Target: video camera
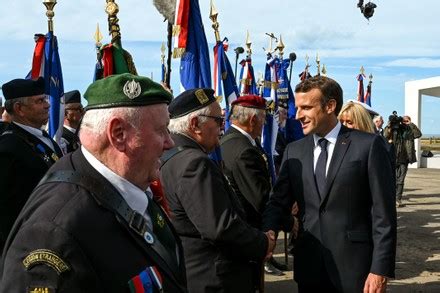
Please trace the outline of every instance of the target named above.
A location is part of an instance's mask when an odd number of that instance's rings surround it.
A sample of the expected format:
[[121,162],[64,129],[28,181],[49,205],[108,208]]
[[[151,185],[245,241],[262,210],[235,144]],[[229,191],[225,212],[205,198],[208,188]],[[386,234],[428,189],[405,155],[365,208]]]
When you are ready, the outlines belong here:
[[402,117],[397,115],[397,111],[393,111],[392,113],[393,114],[389,116],[389,120],[388,124],[389,124],[391,130],[398,130],[403,121],[403,119]]

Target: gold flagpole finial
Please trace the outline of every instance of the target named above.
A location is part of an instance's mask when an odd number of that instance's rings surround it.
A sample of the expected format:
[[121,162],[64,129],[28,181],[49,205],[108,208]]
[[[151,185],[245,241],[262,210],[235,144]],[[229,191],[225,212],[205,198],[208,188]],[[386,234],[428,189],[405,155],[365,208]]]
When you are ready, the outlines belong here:
[[211,0],[210,7],[210,16],[209,16],[212,21],[213,22],[212,27],[214,30],[215,34],[216,42],[220,42],[219,24],[217,20],[218,14],[218,12],[215,7],[214,4],[213,0]]
[[360,71],[361,74],[364,75],[365,75],[365,70],[363,66],[361,66]]
[[101,42],[103,38],[103,36],[100,31],[99,27],[99,23],[97,23],[96,31],[95,32],[94,36],[95,42],[97,47],[101,47],[102,46]]
[[282,40],[282,37],[280,33],[279,41],[278,41],[276,49],[279,51],[280,59],[284,58],[283,57],[284,51],[285,46]]
[[112,38],[112,43],[116,43],[120,45],[121,34],[120,33],[119,19],[117,18],[117,14],[119,11],[119,7],[116,3],[115,0],[106,0],[106,6],[105,10],[108,15],[109,36],[110,34]]
[[247,50],[247,55],[250,57],[252,53],[252,51],[251,47],[252,43],[250,39],[250,35],[248,30],[247,29],[246,42],[247,49],[246,52]]
[[323,64],[322,71],[321,71],[323,76],[327,76],[327,70],[325,64]]
[[320,75],[321,71],[320,64],[320,60],[318,52],[316,55],[317,71],[317,75]]
[[274,39],[277,43],[278,39],[275,37],[274,33],[265,33],[269,38],[269,48],[267,50],[265,49],[266,54],[273,54],[277,49],[276,47],[273,51],[273,41]]
[[47,18],[48,16],[48,30],[49,32],[53,32],[53,18],[55,14],[54,11],[54,7],[57,3],[57,1],[55,0],[43,0],[43,4],[44,4],[47,10],[46,13]]

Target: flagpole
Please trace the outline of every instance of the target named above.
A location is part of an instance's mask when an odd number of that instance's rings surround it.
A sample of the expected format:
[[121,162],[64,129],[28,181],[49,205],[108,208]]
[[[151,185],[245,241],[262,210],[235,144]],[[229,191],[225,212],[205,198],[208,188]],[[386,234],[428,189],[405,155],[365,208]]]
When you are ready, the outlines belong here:
[[108,15],[108,24],[109,34],[110,34],[112,38],[111,43],[113,44],[117,44],[120,48],[121,44],[121,36],[120,32],[119,19],[117,18],[117,14],[119,11],[119,7],[115,0],[106,0],[106,5],[105,10]]
[[48,16],[48,30],[49,32],[53,32],[54,31],[53,26],[53,18],[55,14],[53,10],[54,10],[54,6],[58,3],[57,2],[56,0],[43,0],[43,4],[44,4],[47,10],[46,13],[47,18]]

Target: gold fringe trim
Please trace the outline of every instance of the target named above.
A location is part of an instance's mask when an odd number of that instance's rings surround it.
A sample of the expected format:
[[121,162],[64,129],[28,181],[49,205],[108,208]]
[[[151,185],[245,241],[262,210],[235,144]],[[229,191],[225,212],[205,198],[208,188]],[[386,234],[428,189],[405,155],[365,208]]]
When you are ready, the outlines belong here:
[[172,34],[174,36],[175,36],[179,35],[181,30],[181,26],[179,25],[173,25]]
[[138,75],[137,72],[133,59],[131,55],[128,51],[124,50],[123,49],[123,53],[125,61],[126,61],[129,72],[134,75]]
[[185,48],[174,48],[173,51],[173,58],[181,58],[185,52]]

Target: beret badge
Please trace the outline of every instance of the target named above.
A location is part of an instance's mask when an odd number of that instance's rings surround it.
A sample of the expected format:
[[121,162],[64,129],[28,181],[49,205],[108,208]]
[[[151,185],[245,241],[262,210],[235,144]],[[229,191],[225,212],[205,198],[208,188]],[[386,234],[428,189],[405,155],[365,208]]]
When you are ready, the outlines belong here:
[[134,99],[140,95],[141,93],[141,88],[140,83],[135,81],[136,80],[132,80],[126,82],[123,88],[123,93],[130,99]]
[[203,90],[204,89],[199,89],[195,91],[195,95],[200,103],[201,104],[203,105],[204,104],[208,102],[209,100],[209,99]]

